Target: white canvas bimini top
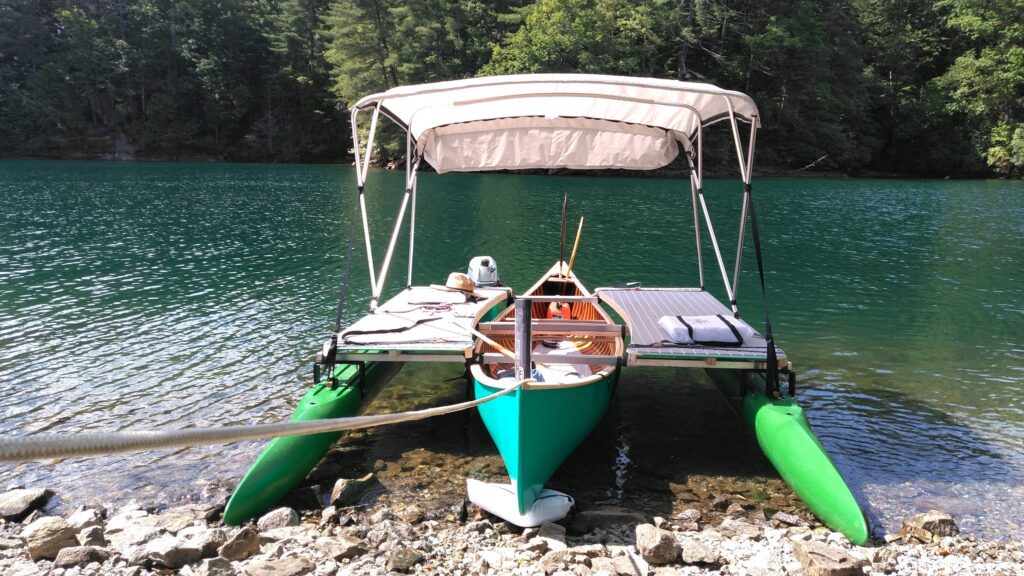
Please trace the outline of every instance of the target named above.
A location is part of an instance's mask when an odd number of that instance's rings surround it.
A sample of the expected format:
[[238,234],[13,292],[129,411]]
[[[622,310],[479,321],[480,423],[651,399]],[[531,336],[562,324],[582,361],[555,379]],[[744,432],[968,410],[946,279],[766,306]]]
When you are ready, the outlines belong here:
[[410,133],[418,151],[438,172],[544,168],[616,168],[646,170],[665,166],[678,156],[678,141],[688,149],[700,128],[729,117],[730,106],[738,121],[759,122],[756,104],[746,95],[707,84],[660,79],[574,74],[533,74],[487,77],[393,88],[385,92],[365,97],[355,104],[352,113],[375,106]]

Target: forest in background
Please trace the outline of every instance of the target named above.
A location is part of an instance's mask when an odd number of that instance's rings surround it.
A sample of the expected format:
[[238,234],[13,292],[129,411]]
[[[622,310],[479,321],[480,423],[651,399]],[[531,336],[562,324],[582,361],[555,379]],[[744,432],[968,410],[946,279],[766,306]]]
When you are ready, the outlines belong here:
[[[215,159],[268,162],[317,162],[347,160],[352,145],[346,105],[364,95],[397,85],[517,72],[586,72],[659,77],[711,83],[750,94],[760,106],[764,128],[759,134],[758,167],[782,171],[810,170],[938,176],[991,174],[1020,175],[1024,170],[1024,0],[14,0],[0,0],[0,157]],[[381,161],[398,149],[384,149]]]

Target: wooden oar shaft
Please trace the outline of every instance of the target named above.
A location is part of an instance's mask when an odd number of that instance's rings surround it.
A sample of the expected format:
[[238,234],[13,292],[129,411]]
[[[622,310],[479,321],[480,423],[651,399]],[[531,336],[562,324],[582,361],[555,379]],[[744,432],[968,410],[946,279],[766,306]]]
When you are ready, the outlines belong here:
[[490,345],[503,355],[515,361],[516,357],[515,353],[482,333],[472,328],[463,327],[469,332],[486,343]]
[[580,242],[583,225],[584,221],[584,217],[581,216],[575,240],[568,267],[568,271],[566,273],[567,278],[571,272]]
[[567,203],[567,194],[565,194],[563,198],[560,243],[559,272],[560,277],[562,273],[562,266],[564,262],[565,237],[566,233]]

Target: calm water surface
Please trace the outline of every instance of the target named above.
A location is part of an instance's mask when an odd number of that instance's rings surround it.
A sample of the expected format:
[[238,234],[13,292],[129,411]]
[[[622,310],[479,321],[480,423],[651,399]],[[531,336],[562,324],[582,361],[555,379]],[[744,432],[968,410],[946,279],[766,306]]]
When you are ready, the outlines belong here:
[[[13,435],[267,422],[286,419],[310,380],[312,355],[330,331],[354,198],[354,173],[348,168],[309,166],[0,162],[0,435]],[[967,531],[999,538],[1019,532],[1024,502],[1024,183],[987,181],[765,180],[755,183],[767,253],[769,295],[777,336],[800,371],[801,396],[818,434],[876,520],[891,530],[911,512],[938,506],[955,514]],[[687,190],[669,180],[423,174],[420,182],[414,283],[436,283],[480,253],[496,257],[505,282],[522,291],[556,259],[561,190],[570,192],[570,220],[587,217],[576,271],[590,287],[637,279],[647,286],[697,284]],[[241,444],[0,467],[0,484],[54,485],[69,503],[174,500],[203,494],[240,477],[262,444]],[[629,410],[682,387],[699,390],[699,373],[635,371],[626,371],[619,427],[642,429]],[[444,379],[460,372],[442,366],[403,372],[385,394],[387,410],[460,397]],[[401,197],[402,173],[374,172],[369,179],[372,226],[379,260]],[[712,182],[708,191],[726,253],[734,254],[739,188],[733,182]],[[346,318],[356,319],[368,303],[365,254],[357,245]],[[741,310],[752,321],[761,317],[754,264],[749,258],[741,283]],[[395,255],[389,290],[404,286],[407,258],[403,248]],[[638,459],[619,459],[619,489]],[[708,287],[722,292],[709,252]],[[650,395],[638,404],[628,386]]]

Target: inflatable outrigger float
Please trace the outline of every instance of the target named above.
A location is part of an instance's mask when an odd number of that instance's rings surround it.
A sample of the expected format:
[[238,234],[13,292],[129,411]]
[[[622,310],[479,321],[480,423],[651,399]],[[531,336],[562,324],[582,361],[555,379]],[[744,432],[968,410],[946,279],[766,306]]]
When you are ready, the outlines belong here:
[[[766,305],[764,335],[741,318],[736,297],[748,219],[763,290],[764,276],[751,180],[759,118],[756,104],[747,95],[706,84],[597,75],[546,74],[499,76],[399,87],[363,98],[351,108],[359,209],[371,287],[369,314],[344,329],[340,325],[317,357],[317,383],[300,401],[292,421],[354,416],[405,362],[464,362],[473,392],[479,399],[506,388],[516,389],[477,408],[507,467],[509,485],[468,482],[469,499],[511,522],[527,527],[565,514],[572,498],[544,488],[548,479],[603,418],[622,370],[635,366],[685,367],[706,370],[727,400],[734,405],[781,476],[817,517],[858,545],[868,538],[866,518],[843,478],[816,437],[795,397],[795,373],[787,354],[774,343]],[[563,255],[527,292],[517,295],[500,283],[494,257],[474,257],[465,276],[454,274],[444,286],[413,284],[417,179],[420,162],[426,160],[438,173],[546,169],[656,170],[674,162],[682,152],[686,164],[697,265],[688,287],[606,287],[588,291],[564,258],[565,219],[563,206]],[[304,479],[341,433],[276,438],[269,444],[233,493],[223,519],[235,525],[260,515]],[[405,191],[379,273],[375,268],[365,196],[365,185],[378,123],[382,116],[406,132]],[[715,123],[726,123],[731,131],[742,188],[742,204],[735,260],[730,277],[703,190],[704,130]],[[381,304],[386,278],[407,213],[409,245],[406,288]],[[704,244],[709,241],[726,296],[726,305],[705,290]],[[365,149],[361,149],[359,119],[371,115]],[[614,311],[624,322],[618,325],[607,312]]]

